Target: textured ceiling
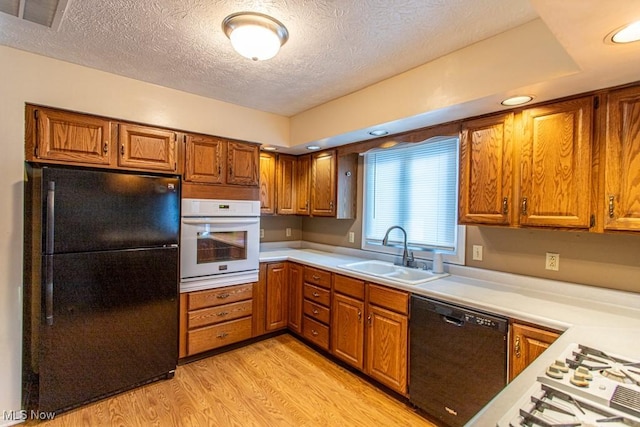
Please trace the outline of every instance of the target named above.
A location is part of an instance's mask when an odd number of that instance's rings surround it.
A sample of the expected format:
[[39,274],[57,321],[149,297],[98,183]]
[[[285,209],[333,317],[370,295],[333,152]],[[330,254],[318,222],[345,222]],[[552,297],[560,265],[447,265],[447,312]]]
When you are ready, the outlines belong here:
[[[228,0],[70,0],[58,31],[0,13],[0,44],[141,80],[264,111],[290,116],[393,76],[451,52],[537,18],[528,0],[282,0],[278,1]],[[284,23],[291,35],[276,58],[263,62],[253,62],[235,54],[221,28],[221,22],[227,15],[240,11],[255,11],[269,14]]]

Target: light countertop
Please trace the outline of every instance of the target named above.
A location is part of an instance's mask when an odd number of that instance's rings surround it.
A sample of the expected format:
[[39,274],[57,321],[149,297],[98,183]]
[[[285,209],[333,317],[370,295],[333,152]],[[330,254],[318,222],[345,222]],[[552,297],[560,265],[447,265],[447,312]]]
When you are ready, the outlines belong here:
[[367,254],[361,251],[338,248],[322,245],[306,244],[304,249],[281,248],[263,249],[260,253],[260,262],[292,261],[345,275],[383,284],[417,294],[564,331],[557,341],[487,405],[468,425],[492,426],[517,402],[540,374],[568,344],[574,342],[611,350],[640,360],[640,294],[524,276],[445,264],[445,271],[452,275],[415,286],[407,285],[343,269],[338,265],[364,260]]

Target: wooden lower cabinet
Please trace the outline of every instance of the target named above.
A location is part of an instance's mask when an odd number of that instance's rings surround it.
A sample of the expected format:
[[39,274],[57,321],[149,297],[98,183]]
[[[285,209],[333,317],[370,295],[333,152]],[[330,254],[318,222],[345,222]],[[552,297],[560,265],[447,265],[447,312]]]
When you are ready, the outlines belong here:
[[540,355],[561,335],[557,332],[513,322],[511,327],[510,362],[509,364],[510,368],[509,379],[512,380]]
[[289,294],[288,299],[289,303],[288,312],[288,326],[291,331],[298,334],[302,334],[303,298],[303,285],[304,281],[303,276],[303,266],[295,263],[288,263],[288,278]]
[[181,294],[180,301],[180,320],[179,357],[182,358],[248,339],[252,337],[253,291],[253,283],[245,284]]
[[334,290],[332,308],[332,352],[334,356],[359,369],[386,386],[404,395],[407,395],[408,319],[408,293],[373,284],[342,276],[336,275],[334,281]]
[[267,264],[266,283],[266,331],[273,331],[286,328],[288,324],[288,287],[287,266],[285,262],[280,262]]
[[306,338],[321,348],[328,351],[330,350],[331,297],[332,273],[322,270],[306,266],[303,267],[302,302],[302,309],[303,313],[302,324],[302,336]]

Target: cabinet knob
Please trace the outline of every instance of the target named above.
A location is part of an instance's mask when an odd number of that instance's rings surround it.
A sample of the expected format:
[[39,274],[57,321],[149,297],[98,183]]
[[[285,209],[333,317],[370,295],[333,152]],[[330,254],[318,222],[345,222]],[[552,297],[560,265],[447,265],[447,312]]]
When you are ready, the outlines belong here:
[[362,317],[362,313],[359,309],[357,315],[358,316],[358,320],[360,321]]
[[125,154],[125,146],[123,143],[121,146],[121,155],[124,156]]
[[319,313],[319,311],[318,310],[314,308],[312,311],[312,312],[314,315],[318,315]]
[[502,206],[502,211],[503,215],[507,215],[508,213],[508,198],[504,196]]
[[223,332],[219,334],[218,333],[217,338],[222,339],[226,338],[229,334],[227,332]]
[[313,275],[312,278],[317,281],[318,280],[320,280],[320,276],[316,275]]
[[312,329],[312,334],[313,336],[317,336],[319,334],[318,331],[317,331],[314,329]]
[[224,316],[228,315],[229,313],[228,311],[225,311],[217,313],[217,316],[221,317]]
[[524,197],[522,200],[522,215],[525,216],[527,215],[527,209],[528,201],[527,197]]
[[614,204],[615,196],[611,195],[610,195],[608,199],[609,202],[608,207],[609,218],[614,218]]
[[368,324],[371,325],[372,323],[372,316],[369,314],[367,317]]
[[109,142],[108,141],[104,141],[103,146],[103,153],[107,154],[108,152],[108,146]]
[[320,294],[319,293],[314,291],[312,294],[312,296],[316,298],[320,297]]
[[223,293],[225,294],[220,294],[216,296],[216,298],[221,299],[225,299],[229,297],[231,295],[228,293]]
[[520,358],[521,356],[521,339],[520,335],[517,335],[515,339],[514,348],[514,354],[516,358]]

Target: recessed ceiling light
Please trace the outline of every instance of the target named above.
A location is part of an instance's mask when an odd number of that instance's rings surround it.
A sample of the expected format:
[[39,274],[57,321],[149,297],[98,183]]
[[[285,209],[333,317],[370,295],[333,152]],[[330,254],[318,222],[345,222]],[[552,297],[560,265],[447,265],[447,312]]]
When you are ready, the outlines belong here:
[[388,135],[389,132],[383,129],[376,129],[369,132],[369,134],[373,136],[381,136]]
[[321,147],[317,145],[310,145],[306,147],[308,150],[319,150]]
[[501,104],[505,106],[515,106],[524,104],[529,102],[533,100],[533,96],[525,95],[520,95],[518,96],[511,97],[502,101]]
[[276,151],[277,149],[277,147],[269,146],[266,146],[262,147],[262,150],[267,151]]
[[628,43],[635,42],[640,40],[640,21],[636,21],[621,28],[619,28],[609,33],[605,39],[605,42],[609,43],[622,44]]

